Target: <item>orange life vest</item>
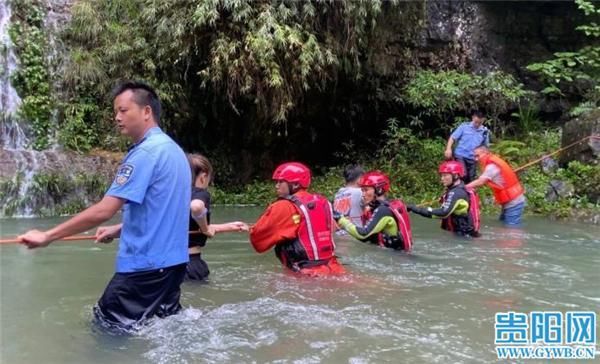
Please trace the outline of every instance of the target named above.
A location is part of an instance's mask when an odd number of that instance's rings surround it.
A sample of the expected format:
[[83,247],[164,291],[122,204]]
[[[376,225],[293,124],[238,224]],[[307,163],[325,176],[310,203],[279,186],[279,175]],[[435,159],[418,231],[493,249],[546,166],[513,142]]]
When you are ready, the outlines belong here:
[[493,191],[496,203],[503,205],[511,201],[525,192],[516,174],[510,166],[503,159],[491,153],[484,158],[480,158],[480,163],[483,169],[489,164],[495,164],[500,169],[500,173],[505,185],[503,188],[489,180],[487,184]]

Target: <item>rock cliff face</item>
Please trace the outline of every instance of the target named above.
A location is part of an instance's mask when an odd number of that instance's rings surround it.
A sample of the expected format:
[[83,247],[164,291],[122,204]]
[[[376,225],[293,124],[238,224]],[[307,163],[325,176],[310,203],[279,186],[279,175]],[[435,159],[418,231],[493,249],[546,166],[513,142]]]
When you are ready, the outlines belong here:
[[[554,52],[575,49],[582,45],[585,37],[573,29],[585,20],[573,2],[537,1],[428,1],[423,3],[422,15],[424,22],[411,47],[415,48],[419,63],[434,66],[460,68],[482,73],[496,69],[500,69],[514,74],[527,84],[536,84],[531,74],[525,71],[525,65],[550,58]],[[403,54],[393,49],[409,45],[402,33],[386,32],[387,38],[383,43],[382,51],[393,55]],[[383,28],[398,26],[391,18],[381,23]],[[402,61],[401,57],[395,56],[395,62]]]
[[574,159],[584,163],[592,163],[597,164],[600,159],[600,109],[596,109],[566,123],[563,128],[562,140],[561,143],[563,148],[569,146],[573,143],[580,142],[561,153],[560,162],[563,166]]
[[500,68],[515,74],[526,83],[532,82],[531,75],[524,71],[524,67],[531,62],[540,61],[550,58],[554,52],[579,48],[585,39],[582,33],[574,30],[577,25],[584,21],[583,17],[573,2],[532,1],[530,2],[482,2],[476,3],[478,16],[477,29],[472,39],[472,47],[477,56],[473,63],[473,69],[478,70],[487,70],[486,66],[493,64]]

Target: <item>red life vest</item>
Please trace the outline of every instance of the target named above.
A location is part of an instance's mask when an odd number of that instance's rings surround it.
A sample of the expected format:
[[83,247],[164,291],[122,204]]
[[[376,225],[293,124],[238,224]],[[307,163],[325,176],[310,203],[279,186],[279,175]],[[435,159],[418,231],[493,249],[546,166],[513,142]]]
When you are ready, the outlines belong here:
[[317,194],[301,194],[286,197],[286,199],[292,202],[298,211],[300,218],[300,222],[298,230],[298,240],[302,246],[309,261],[318,260],[328,260],[334,256],[335,246],[333,235],[334,230],[331,205],[327,199]]
[[480,228],[481,221],[480,216],[480,200],[478,195],[474,189],[468,188],[466,190],[469,195],[469,214],[471,218],[476,232],[479,232]]
[[[413,242],[410,218],[407,210],[404,204],[401,200],[384,201],[383,203],[389,207],[393,214],[398,227],[398,230],[404,244],[404,250],[409,251],[412,249]],[[363,224],[366,224],[372,216],[372,211],[368,208],[362,216]],[[385,246],[383,242],[384,241],[382,232],[378,235],[379,246]]]
[[398,228],[404,242],[404,246],[406,251],[411,251],[413,243],[412,238],[412,234],[410,218],[407,210],[404,204],[401,200],[393,200],[389,202],[389,206],[393,213],[395,218],[398,225]]
[[484,158],[480,158],[480,163],[483,169],[489,164],[495,164],[500,169],[500,173],[505,185],[504,188],[490,181],[486,183],[493,191],[496,203],[503,205],[511,201],[525,192],[516,174],[510,166],[503,160],[499,157],[493,154],[490,154]]
[[[469,188],[464,188],[469,197],[469,218],[473,225],[474,231],[478,233],[480,228],[480,200],[477,193],[473,189]],[[450,231],[455,231],[455,227],[452,221],[451,215],[449,217],[442,219],[441,225],[442,229]],[[442,204],[445,202],[447,194],[446,193],[439,199]]]

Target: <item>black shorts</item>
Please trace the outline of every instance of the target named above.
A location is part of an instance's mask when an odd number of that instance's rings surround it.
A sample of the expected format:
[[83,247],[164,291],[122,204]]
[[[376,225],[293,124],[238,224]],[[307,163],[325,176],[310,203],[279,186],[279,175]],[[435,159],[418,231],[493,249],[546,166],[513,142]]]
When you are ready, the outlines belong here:
[[185,279],[187,280],[202,281],[206,281],[210,273],[206,262],[201,258],[201,253],[191,254],[189,257],[189,261],[186,268],[186,272]]
[[100,325],[107,328],[127,331],[135,328],[136,325],[154,316],[165,317],[177,313],[181,308],[180,301],[180,286],[184,279],[186,264],[182,264],[156,270],[128,273],[115,273],[94,309],[94,315]]

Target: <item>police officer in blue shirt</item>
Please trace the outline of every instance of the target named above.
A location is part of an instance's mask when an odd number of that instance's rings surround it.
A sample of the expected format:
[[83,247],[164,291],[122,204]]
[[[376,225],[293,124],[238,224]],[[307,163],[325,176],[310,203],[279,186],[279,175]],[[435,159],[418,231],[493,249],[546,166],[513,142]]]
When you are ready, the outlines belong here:
[[150,86],[141,82],[124,82],[112,91],[116,124],[122,135],[129,137],[134,142],[118,169],[112,184],[101,201],[61,224],[47,231],[32,230],[20,236],[21,242],[31,248],[45,247],[55,240],[90,229],[103,223],[122,210],[122,224],[97,228],[96,242],[108,242],[120,236],[115,273],[94,309],[96,320],[107,327],[128,330],[136,327],[138,323],[153,316],[165,317],[180,311],[180,286],[184,278],[188,257],[187,246],[191,172],[186,156],[180,147],[158,127],[161,108],[157,94]]
[[[455,159],[463,164],[465,173],[464,181],[465,185],[476,178],[476,163],[474,154],[474,150],[480,146],[484,146],[489,147],[489,130],[483,124],[485,120],[485,116],[482,111],[474,110],[471,114],[471,121],[462,123],[451,135],[448,139],[444,155],[447,160]],[[458,142],[453,152],[452,148],[455,142]]]

